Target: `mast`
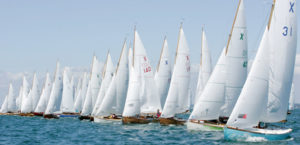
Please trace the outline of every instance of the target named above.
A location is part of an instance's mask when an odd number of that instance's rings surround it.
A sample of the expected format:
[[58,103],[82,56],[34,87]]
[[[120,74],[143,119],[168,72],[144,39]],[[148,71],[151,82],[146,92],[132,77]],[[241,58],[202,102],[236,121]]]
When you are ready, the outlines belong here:
[[234,19],[232,26],[231,31],[229,35],[229,36],[226,48],[225,55],[227,54],[229,45],[231,38],[233,30],[236,20],[240,5],[241,1],[242,0],[239,0],[238,8],[237,8]]
[[271,10],[269,19],[268,24],[268,31],[270,28],[271,22],[273,14],[274,8],[276,1],[277,0],[273,0],[273,2]]
[[179,43],[181,34],[181,30],[182,28],[183,22],[181,22],[180,27],[178,38],[177,46],[176,51],[175,59],[174,66],[176,63],[178,53]]
[[102,78],[104,78],[106,70],[107,64],[108,59],[109,51],[108,51],[105,63],[105,65],[102,72]]
[[121,57],[122,59],[123,52],[125,48],[126,42],[126,37],[123,44],[123,47],[118,61],[117,66],[115,73],[117,74],[120,63]]
[[200,66],[202,66],[203,56],[203,42],[204,38],[203,40],[204,34],[204,29],[202,25],[202,36],[201,40],[202,38],[201,43],[201,48],[200,61]]
[[94,60],[96,56],[95,57],[95,52],[93,56],[93,57],[91,70],[90,73],[90,81],[92,79],[92,75],[94,64]]
[[134,35],[133,46],[133,50],[132,55],[133,53],[132,58],[132,65],[134,68],[134,64],[135,52],[135,46],[136,32],[136,26],[134,26]]
[[161,60],[162,55],[164,51],[164,48],[166,40],[166,36],[165,35],[163,45],[161,51],[160,57],[159,60],[156,71],[158,72],[159,70],[159,68]]

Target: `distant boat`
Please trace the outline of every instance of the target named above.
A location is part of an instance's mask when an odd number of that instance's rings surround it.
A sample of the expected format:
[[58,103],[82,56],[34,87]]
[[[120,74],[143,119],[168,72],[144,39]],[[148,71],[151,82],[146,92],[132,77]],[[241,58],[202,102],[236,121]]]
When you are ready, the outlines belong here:
[[291,113],[294,109],[295,94],[294,83],[292,83],[290,95],[289,101],[289,105],[288,114],[292,114]]
[[43,116],[44,113],[46,109],[49,99],[51,91],[52,84],[51,81],[50,74],[47,72],[45,81],[44,86],[42,90],[42,92],[38,103],[37,106],[34,111],[34,115],[39,116]]
[[167,40],[166,37],[165,37],[161,51],[160,57],[156,70],[154,79],[157,87],[158,95],[159,95],[162,107],[164,107],[165,102],[167,97],[171,79],[172,73],[172,69],[170,61],[168,46]]
[[99,107],[100,108],[107,91],[111,82],[113,75],[114,70],[114,66],[112,61],[110,53],[108,51],[106,61],[104,67],[102,71],[102,74],[100,78],[102,79],[101,86],[97,96],[97,100],[94,101],[96,102],[92,111],[92,116],[97,116],[97,112],[99,111]]
[[62,99],[60,109],[61,114],[59,114],[59,117],[76,117],[80,114],[76,113],[75,114],[74,103],[74,79],[72,76],[70,79],[69,74],[69,72],[66,67],[64,70],[63,77],[63,86]]
[[34,73],[33,79],[32,88],[29,94],[30,96],[31,94],[32,104],[32,112],[34,111],[39,101],[41,93],[39,88],[39,84],[36,73]]
[[207,83],[210,77],[212,70],[211,58],[210,49],[209,51],[206,35],[204,30],[202,27],[202,37],[201,50],[201,54],[200,63],[198,79],[196,93],[194,101],[194,103],[196,103],[198,99],[201,95],[205,86]]
[[[95,113],[102,101],[103,97],[103,95],[105,95],[107,88],[108,84],[109,85],[111,78],[113,74],[113,65],[110,54],[108,51],[106,61],[104,67],[102,71],[102,77],[99,76],[100,79],[102,79],[102,81],[98,96],[96,101],[95,106],[97,108],[93,108],[93,100],[92,95],[93,97],[92,90],[92,76],[90,79],[90,90],[87,91],[91,91],[92,92],[87,92],[86,97],[81,115],[79,119],[81,120],[84,119],[93,119],[93,113]],[[94,65],[100,65],[97,63],[92,63],[94,64],[93,66],[94,68]],[[95,112],[92,111],[96,110],[95,111]],[[90,95],[92,96],[89,96]]]
[[8,111],[7,107],[8,109],[8,102],[7,104],[8,100],[8,96],[5,96],[5,98],[1,106],[1,107],[0,111],[1,115],[6,115],[6,114]]
[[[29,84],[25,76],[23,76],[23,90],[22,97],[21,112],[19,115],[22,116],[33,116],[32,111],[33,113],[32,108],[32,97],[31,97],[32,95],[30,94],[31,90],[29,88]],[[34,82],[34,79],[33,80]]]
[[220,122],[226,123],[235,105],[247,77],[248,52],[247,39],[247,29],[245,12],[244,5],[244,1],[240,0],[238,6],[235,16],[230,35],[229,36],[225,53],[226,57],[226,64],[225,68],[226,72],[225,89],[225,104],[222,106],[220,114]]
[[189,104],[190,99],[188,93],[189,95],[190,69],[190,54],[189,49],[184,33],[183,29],[181,24],[180,28],[177,47],[176,52],[175,60],[172,77],[170,86],[166,102],[163,109],[162,114],[159,120],[161,125],[167,125],[171,124],[182,125],[186,121],[179,119],[175,118],[177,113],[178,114],[188,112],[190,107]]
[[127,93],[129,76],[128,63],[128,54],[126,46],[126,40],[123,45],[123,46],[117,67],[110,84],[104,97],[99,109],[96,113],[94,119],[95,122],[100,122],[103,120],[117,120],[121,121],[121,116],[123,112],[124,107]]
[[16,103],[18,112],[22,111],[21,110],[22,98],[23,91],[23,87],[21,84],[19,91],[18,98],[17,96]]
[[60,64],[61,63],[57,62],[55,74],[54,79],[52,86],[52,89],[50,95],[49,101],[46,109],[43,116],[45,118],[58,118],[57,113],[59,113],[61,104],[62,96],[63,87],[62,76],[60,68]]
[[12,85],[10,82],[7,98],[8,96],[7,100],[8,98],[7,103],[7,113],[11,113],[13,114],[17,113],[18,110],[16,102],[16,95],[14,94],[14,90]]
[[262,40],[246,82],[240,96],[224,129],[224,138],[227,140],[245,140],[251,137],[258,137],[267,140],[280,140],[288,138],[293,129],[287,129],[275,126],[270,127],[265,123],[276,123],[286,119],[288,107],[288,103],[291,87],[293,75],[297,44],[296,11],[294,11],[296,8],[295,1],[276,0],[273,4],[268,25],[263,36]]
[[[124,109],[122,116],[122,120],[123,124],[134,123],[142,124],[150,122],[154,117],[157,111],[161,109],[160,99],[157,93],[157,89],[155,84],[153,70],[148,59],[147,54],[140,37],[137,31],[134,29],[134,38],[132,58],[131,64],[129,64],[130,73],[128,89],[127,96]],[[148,117],[152,118],[149,120],[146,118]]]
[[82,79],[81,77],[81,85],[79,90],[77,90],[77,95],[76,97],[74,106],[76,114],[77,113],[81,113],[82,111],[83,105],[85,100],[85,96],[87,91],[89,80],[89,78],[86,72],[83,75]]

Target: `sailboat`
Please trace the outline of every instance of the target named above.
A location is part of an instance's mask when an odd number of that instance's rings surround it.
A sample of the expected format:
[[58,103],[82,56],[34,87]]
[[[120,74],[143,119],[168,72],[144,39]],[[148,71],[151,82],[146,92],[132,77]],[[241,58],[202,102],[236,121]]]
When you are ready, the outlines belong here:
[[5,98],[1,106],[0,111],[0,115],[7,115],[8,109],[8,96],[5,96]]
[[160,101],[162,105],[162,107],[164,107],[170,84],[171,79],[172,71],[169,55],[168,45],[166,37],[165,38],[163,44],[163,46],[161,52],[160,57],[156,70],[154,79],[157,87],[159,98],[160,96]]
[[21,110],[22,98],[23,90],[23,86],[20,86],[18,97],[17,96],[16,103],[18,112],[22,111]]
[[10,82],[7,98],[8,96],[7,100],[8,98],[7,103],[7,113],[14,115],[16,114],[18,110],[17,107],[16,100],[16,96],[15,96],[13,87],[11,83]]
[[204,30],[202,27],[202,35],[201,52],[201,58],[199,71],[197,87],[196,91],[196,95],[194,100],[196,100],[193,102],[197,102],[198,99],[201,95],[205,86],[206,85],[209,78],[211,74],[212,68],[211,60],[210,49],[209,51],[206,35]]
[[[31,97],[32,95],[30,94],[31,90],[29,90],[29,84],[25,76],[23,76],[23,88],[22,97],[21,112],[19,115],[22,116],[33,116],[32,111],[33,113],[32,106],[32,97]],[[33,80],[34,82],[34,79]]]
[[37,105],[39,101],[40,97],[41,93],[40,95],[39,85],[36,73],[34,73],[33,79],[32,88],[29,94],[31,95],[32,103],[32,110],[31,108],[32,112],[33,112]]
[[76,91],[78,92],[76,97],[74,106],[76,114],[77,113],[81,113],[85,98],[86,93],[87,91],[89,80],[89,78],[86,72],[83,75],[81,83],[80,89]]
[[220,112],[220,108],[224,105],[225,97],[225,74],[226,76],[225,67],[225,57],[226,59],[225,53],[226,47],[224,47],[222,52],[212,73],[209,79],[200,96],[194,106],[193,112],[191,114],[187,123],[187,128],[190,130],[217,130],[223,130],[224,124],[218,121]]
[[181,23],[179,34],[177,47],[176,52],[175,60],[172,77],[170,86],[166,102],[163,109],[162,114],[159,120],[161,125],[168,125],[170,124],[183,125],[185,121],[175,118],[176,113],[177,114],[184,113],[188,111],[190,107],[189,104],[189,95],[190,69],[190,60],[189,49],[184,33]]
[[220,122],[226,123],[228,119],[239,96],[246,79],[247,75],[247,48],[247,29],[245,17],[244,1],[240,0],[238,6],[230,34],[228,40],[225,53],[226,57],[226,64],[225,68],[226,72],[225,99],[225,104],[222,106],[220,114]]
[[268,25],[262,38],[261,43],[249,74],[240,96],[224,129],[224,138],[227,140],[245,140],[251,137],[258,137],[267,140],[280,140],[288,138],[293,129],[287,129],[275,126],[268,126],[263,124],[268,123],[272,123],[279,122],[286,119],[288,107],[288,103],[292,82],[296,52],[297,41],[296,14],[296,8],[295,1],[278,0],[274,0]]
[[[126,46],[126,41],[125,39],[123,46],[116,70],[111,80],[111,82],[100,106],[94,117],[94,122],[100,122],[104,119],[105,120],[121,120],[121,115],[123,112],[124,107],[125,103],[128,86],[129,75],[128,64],[128,58],[127,56],[128,54]],[[103,78],[103,82],[105,81]]]
[[74,80],[73,76],[70,81],[69,74],[67,68],[64,69],[63,80],[63,86],[62,99],[60,108],[61,114],[59,114],[59,117],[77,117],[78,115],[78,113],[75,113],[74,104],[74,89],[73,78]]
[[97,114],[95,114],[99,111],[99,107],[100,108],[107,91],[111,82],[113,76],[114,68],[110,53],[108,51],[106,61],[104,67],[102,71],[102,78],[101,76],[102,81],[101,85],[96,102],[92,111],[91,115],[93,116],[97,116]]
[[289,101],[289,105],[288,112],[286,113],[290,114],[291,114],[291,113],[294,109],[295,94],[294,85],[294,83],[292,83],[290,95]]
[[[128,89],[127,96],[124,109],[122,116],[122,120],[123,124],[134,123],[149,123],[155,117],[152,117],[156,114],[157,110],[161,110],[160,98],[158,96],[154,79],[154,76],[152,68],[148,59],[146,51],[140,37],[138,33],[135,28],[134,33],[134,38],[132,58],[131,64],[129,64],[130,73]],[[150,117],[152,119],[146,119]]]
[[1,104],[0,115],[17,115],[18,108],[17,107],[16,100],[16,96],[14,94],[13,87],[11,83],[10,82],[8,93],[2,105]]
[[47,71],[46,76],[46,77],[43,89],[42,90],[40,98],[38,103],[37,106],[34,111],[34,115],[39,116],[43,116],[44,113],[46,109],[49,99],[51,91],[52,84],[51,81],[50,75]]
[[57,62],[55,74],[54,79],[52,86],[52,89],[50,95],[49,101],[46,109],[43,116],[45,118],[53,118],[57,119],[59,117],[56,114],[60,109],[62,97],[63,85],[61,72],[60,68],[60,64],[61,63]]
[[86,96],[84,102],[83,108],[81,114],[80,112],[79,120],[86,120],[84,119],[90,120],[91,118],[91,114],[90,114],[92,111],[92,95],[91,84],[91,80],[89,80],[87,89],[86,94]]
[[221,55],[209,80],[198,100],[195,105],[192,113],[189,118],[189,122],[187,123],[188,129],[195,130],[221,131],[223,128],[228,118],[229,117],[225,117],[229,111],[231,113],[231,106],[235,101],[236,97],[234,95],[239,95],[239,92],[245,80],[247,73],[247,53],[246,28],[244,14],[244,7],[243,0],[240,0],[238,6],[233,24],[227,45],[223,50]]

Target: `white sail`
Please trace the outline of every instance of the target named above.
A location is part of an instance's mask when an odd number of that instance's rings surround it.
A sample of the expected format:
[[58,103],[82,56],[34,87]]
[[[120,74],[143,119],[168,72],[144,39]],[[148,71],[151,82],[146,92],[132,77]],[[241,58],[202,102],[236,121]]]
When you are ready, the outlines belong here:
[[141,83],[140,84],[140,79],[136,71],[132,65],[129,65],[130,70],[130,74],[128,88],[127,96],[124,109],[122,116],[125,117],[132,117],[140,114],[140,96],[139,92]]
[[31,96],[32,102],[32,109],[31,109],[33,112],[36,107],[40,98],[39,82],[38,81],[36,73],[35,73],[33,77],[32,89],[31,90],[29,94]]
[[[82,83],[82,78],[79,78],[77,83],[77,87],[75,88],[74,99],[75,101],[74,102],[76,102],[77,97],[81,89]],[[75,85],[75,84],[74,83],[74,85]],[[74,103],[74,104],[75,104],[76,103]]]
[[270,50],[270,60],[269,83],[269,90],[268,99],[267,110],[264,116],[261,121],[266,122],[278,122],[286,119],[287,112],[288,108],[288,104],[293,76],[297,44],[297,33],[296,0],[285,1],[287,0],[276,0],[272,17],[270,24],[269,36]]
[[253,62],[252,67],[248,75],[248,77],[236,104],[228,120],[227,125],[240,128],[244,128],[256,126],[258,123],[262,113],[266,106],[267,101],[268,89],[268,81],[269,73],[268,75],[269,67],[269,56],[268,29],[266,28],[259,47],[255,58]]
[[208,81],[201,94],[201,96],[195,96],[199,98],[195,104],[194,107],[193,111],[191,114],[189,119],[204,120],[215,120],[219,118],[220,110],[223,104],[224,106],[225,96],[225,79],[226,74],[225,69],[225,59],[226,61],[225,51],[226,47],[224,47],[222,52],[214,69]]
[[30,113],[32,110],[32,99],[30,94],[28,93],[30,92],[29,88],[29,84],[25,76],[23,76],[23,87],[22,100],[21,109],[21,113]]
[[174,117],[176,113],[180,113],[184,112],[189,109],[189,95],[190,67],[190,63],[189,48],[182,27],[180,27],[179,37],[174,66],[171,82],[167,98],[162,113],[162,117],[166,118],[173,117]]
[[49,101],[46,109],[44,114],[52,114],[60,110],[61,102],[63,87],[62,76],[60,68],[60,64],[61,63],[57,62],[55,75],[54,80],[52,85],[52,89],[50,95]]
[[290,95],[289,104],[289,110],[294,110],[295,95],[294,83],[292,83]]
[[64,69],[63,78],[63,86],[62,99],[60,109],[60,111],[64,113],[64,112],[71,113],[75,112],[74,105],[73,94],[74,96],[74,88],[72,83],[69,77],[69,72],[68,74],[67,68]]
[[21,109],[22,99],[23,90],[23,86],[21,86],[19,90],[19,94],[16,101],[18,111],[22,110]]
[[1,106],[0,112],[3,113],[7,113],[8,111],[8,97],[6,96]]
[[43,90],[42,91],[39,101],[37,105],[37,107],[36,107],[34,112],[45,112],[49,99],[51,91],[52,84],[51,81],[50,75],[48,72],[46,75],[46,78]]
[[160,98],[159,98],[156,86],[154,79],[153,69],[152,68],[145,49],[142,42],[140,37],[137,31],[135,31],[135,36],[134,45],[133,56],[134,60],[133,63],[134,67],[138,74],[137,74],[140,78],[141,84],[140,95],[141,109],[141,113],[156,113],[158,109],[161,110],[161,105]]
[[97,114],[95,113],[100,110],[99,109],[101,105],[107,91],[111,82],[111,80],[113,76],[114,68],[112,60],[109,52],[108,52],[106,61],[102,74],[102,81],[98,96],[94,108],[93,106],[92,114],[93,116]]
[[84,73],[83,75],[81,88],[80,89],[76,97],[75,103],[74,108],[75,106],[75,112],[81,112],[84,104],[86,92],[87,92],[88,85],[89,79],[87,73]]
[[7,102],[7,111],[10,112],[17,112],[18,110],[16,102],[16,95],[15,97],[14,92],[12,84],[10,84],[9,87],[7,98],[8,99]]
[[101,76],[101,67],[99,62],[97,58],[96,57],[95,55],[93,58],[93,62],[91,72],[90,78],[91,82],[92,99],[92,107],[94,107],[98,97],[98,92],[99,94],[102,79]]
[[86,95],[84,102],[84,104],[82,110],[81,115],[90,115],[92,112],[92,108],[93,110],[92,105],[92,93],[91,84],[91,80],[89,80],[87,91],[85,97]]
[[127,56],[128,54],[126,46],[126,41],[123,46],[116,71],[112,79],[108,89],[102,102],[99,109],[96,114],[96,115],[101,116],[107,116],[111,114],[122,114],[123,112],[124,107],[127,93],[129,76],[128,63],[128,58]]
[[[131,66],[133,61],[132,62],[133,58],[133,54],[132,49],[133,48],[129,47],[128,56],[128,63],[129,65],[130,66]],[[129,74],[130,72],[131,71],[130,67],[129,67]],[[129,76],[130,76],[131,75],[129,75]]]
[[165,103],[169,88],[171,79],[172,71],[170,60],[169,54],[168,45],[166,38],[165,37],[164,41],[160,56],[160,59],[157,66],[154,79],[157,87],[158,95],[159,95],[162,106],[163,107]]
[[240,0],[231,32],[231,34],[229,37],[227,46],[226,51],[226,78],[225,99],[225,103],[221,110],[221,112],[220,116],[225,117],[229,117],[237,100],[243,86],[245,82],[247,75],[247,32],[245,16],[244,4],[243,0]]
[[211,58],[210,51],[208,47],[207,39],[205,33],[205,32],[202,28],[202,37],[201,54],[201,58],[199,71],[197,87],[196,91],[195,100],[195,104],[200,96],[203,90],[206,85],[206,84],[210,77],[212,69]]

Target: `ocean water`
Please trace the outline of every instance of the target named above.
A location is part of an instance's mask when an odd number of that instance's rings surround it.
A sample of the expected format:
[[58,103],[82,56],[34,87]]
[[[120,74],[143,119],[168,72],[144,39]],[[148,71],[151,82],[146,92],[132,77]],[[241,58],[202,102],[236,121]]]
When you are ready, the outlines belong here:
[[30,144],[28,145],[37,144],[112,144],[186,144],[260,144],[265,145],[270,144],[275,145],[296,144],[300,144],[300,109],[295,109],[292,114],[288,116],[288,122],[284,125],[293,129],[293,131],[290,138],[285,140],[269,142],[257,139],[248,139],[252,142],[231,142],[223,140],[223,132],[209,132],[191,131],[187,130],[186,126],[161,126],[157,123],[153,123],[144,125],[124,125],[120,122],[115,122],[97,123],[86,121],[80,121],[76,118],[46,119],[39,117],[4,116],[0,116],[0,144]]

